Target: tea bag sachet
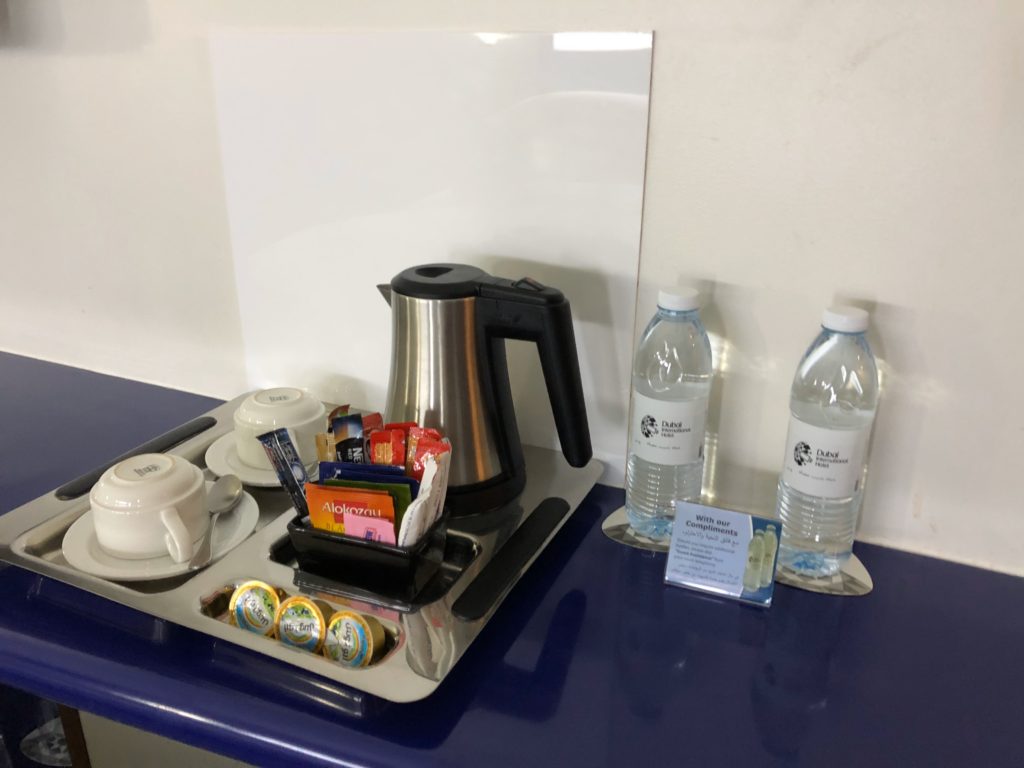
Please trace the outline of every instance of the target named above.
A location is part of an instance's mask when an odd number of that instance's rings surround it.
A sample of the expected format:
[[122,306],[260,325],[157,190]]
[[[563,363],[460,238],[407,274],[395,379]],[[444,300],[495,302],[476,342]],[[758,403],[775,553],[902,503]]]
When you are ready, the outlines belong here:
[[447,483],[450,464],[450,450],[434,455],[423,457],[423,473],[418,496],[407,509],[401,523],[397,544],[402,547],[414,546],[441,516],[447,492]]

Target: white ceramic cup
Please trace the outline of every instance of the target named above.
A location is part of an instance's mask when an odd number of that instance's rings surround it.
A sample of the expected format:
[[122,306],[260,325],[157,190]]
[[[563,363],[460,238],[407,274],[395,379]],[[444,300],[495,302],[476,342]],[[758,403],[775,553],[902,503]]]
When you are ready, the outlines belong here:
[[287,428],[303,464],[308,466],[317,460],[316,434],[327,431],[326,408],[318,399],[299,389],[290,386],[259,391],[246,398],[234,414],[235,438],[238,457],[242,463],[255,468],[273,471],[273,467],[268,458],[262,444],[258,441],[257,436],[281,428]]
[[168,454],[142,454],[122,461],[106,471],[92,488],[90,495],[94,527],[100,548],[113,556],[128,559],[145,559],[169,555],[176,562],[184,562],[192,558],[194,543],[203,536],[209,524],[204,477],[200,469],[183,458]]

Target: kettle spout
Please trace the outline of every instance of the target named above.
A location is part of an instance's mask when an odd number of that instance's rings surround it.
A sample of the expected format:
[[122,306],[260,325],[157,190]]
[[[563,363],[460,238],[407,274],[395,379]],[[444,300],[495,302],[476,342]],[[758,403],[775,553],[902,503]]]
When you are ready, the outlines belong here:
[[390,307],[391,301],[391,292],[392,290],[390,284],[385,283],[377,285],[377,288]]

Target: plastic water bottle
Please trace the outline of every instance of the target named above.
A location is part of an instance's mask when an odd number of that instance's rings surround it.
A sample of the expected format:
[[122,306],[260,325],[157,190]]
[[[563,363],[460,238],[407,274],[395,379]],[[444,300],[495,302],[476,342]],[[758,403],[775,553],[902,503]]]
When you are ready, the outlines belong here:
[[633,385],[626,473],[626,510],[631,527],[641,535],[658,540],[670,537],[675,514],[675,500],[699,500],[703,473],[705,426],[712,371],[712,357],[709,339],[698,315],[699,302],[696,290],[687,290],[676,294],[660,291],[657,311],[641,337],[633,368]]
[[808,349],[797,368],[792,387],[790,405],[791,414],[783,467],[778,486],[777,508],[783,527],[779,550],[779,566],[809,576],[826,576],[837,572],[851,553],[866,477],[866,454],[879,394],[877,366],[864,334],[868,326],[868,312],[857,307],[837,306],[824,312],[821,332]]

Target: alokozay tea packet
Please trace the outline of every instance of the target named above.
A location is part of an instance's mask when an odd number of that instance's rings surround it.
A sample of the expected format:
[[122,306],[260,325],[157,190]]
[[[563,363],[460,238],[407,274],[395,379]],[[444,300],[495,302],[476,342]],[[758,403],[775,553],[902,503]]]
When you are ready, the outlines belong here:
[[342,488],[350,488],[358,490],[379,491],[387,492],[394,500],[394,522],[398,525],[412,501],[412,495],[410,487],[404,484],[398,483],[365,482],[352,480],[325,480],[321,479],[320,484],[331,487]]
[[307,483],[305,489],[309,503],[309,519],[312,526],[319,529],[347,535],[353,516],[377,519],[380,523],[370,526],[363,525],[361,521],[356,520],[360,538],[365,537],[366,528],[370,527],[379,532],[379,538],[373,539],[394,544],[395,516],[393,495],[383,490],[336,487],[321,484]]

